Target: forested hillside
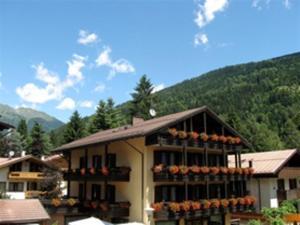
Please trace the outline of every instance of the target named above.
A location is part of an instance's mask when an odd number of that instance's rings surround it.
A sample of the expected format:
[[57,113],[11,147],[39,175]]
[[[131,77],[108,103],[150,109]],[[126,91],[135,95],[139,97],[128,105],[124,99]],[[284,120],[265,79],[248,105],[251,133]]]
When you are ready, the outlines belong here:
[[[230,66],[212,71],[192,79],[188,80],[165,89],[155,94],[157,100],[154,105],[159,115],[163,115],[201,106],[206,105],[210,107],[226,121],[234,127],[252,143],[255,151],[262,151],[276,149],[300,147],[300,53],[297,53],[263,61]],[[120,106],[125,115],[128,111],[128,102]]]
[[[240,132],[253,146],[253,151],[265,151],[275,149],[291,148],[300,147],[300,53],[293,54],[262,61],[230,66],[212,71],[189,80],[184,81],[154,94],[153,107],[157,112],[159,116],[202,106],[207,105],[226,121]],[[127,102],[117,107],[128,122],[130,121],[130,102]],[[61,127],[56,133],[56,137],[61,137],[65,127]],[[84,118],[85,124],[89,124],[93,121],[89,118]]]

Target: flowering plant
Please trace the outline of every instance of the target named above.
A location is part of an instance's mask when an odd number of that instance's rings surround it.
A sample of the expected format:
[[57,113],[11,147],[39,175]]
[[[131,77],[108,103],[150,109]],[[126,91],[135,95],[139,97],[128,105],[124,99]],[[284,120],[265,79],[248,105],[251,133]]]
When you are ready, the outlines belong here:
[[51,200],[51,204],[56,207],[60,206],[61,204],[61,200],[58,198],[54,198]]
[[98,203],[96,201],[92,201],[90,204],[90,206],[92,209],[96,209],[98,207]]
[[245,199],[243,198],[237,198],[238,203],[241,205],[245,205]]
[[176,174],[180,171],[179,170],[178,166],[174,165],[173,165],[169,167],[169,172],[172,174]]
[[101,170],[101,171],[104,176],[108,176],[109,174],[109,169],[105,166],[103,166]]
[[249,173],[249,168],[242,168],[242,172],[244,175],[248,175]]
[[222,206],[222,207],[227,208],[229,204],[229,201],[226,199],[221,199],[220,202]]
[[151,206],[154,210],[156,212],[161,211],[163,206],[163,203],[162,202],[158,202],[156,203],[152,203]]
[[95,173],[95,168],[91,167],[93,168],[90,168],[89,173],[90,171],[90,174],[94,175]]
[[212,199],[211,201],[210,199],[211,205],[211,207],[214,208],[219,208],[221,203],[220,202],[218,199]]
[[227,139],[224,135],[220,135],[222,136],[219,136],[219,141],[223,143],[224,145],[227,141]]
[[228,172],[228,168],[224,167],[220,167],[220,172],[223,174],[227,174]]
[[235,138],[231,136],[228,136],[227,138],[227,142],[230,144],[235,144]]
[[244,197],[245,203],[246,205],[250,205],[255,204],[256,200],[256,198],[252,196],[248,195]]
[[240,144],[241,143],[241,139],[239,137],[235,137],[235,144]]
[[85,175],[86,171],[86,169],[85,168],[81,168],[80,171],[81,175]]
[[231,206],[236,206],[238,202],[237,199],[233,198],[231,198],[228,200]]
[[213,175],[217,175],[220,171],[221,170],[217,167],[210,167],[210,171]]
[[228,173],[230,174],[234,174],[235,172],[235,168],[234,167],[230,167],[229,169],[228,167]]
[[180,139],[184,139],[187,138],[187,133],[184,131],[178,131],[178,136]]
[[192,200],[191,205],[192,210],[197,210],[201,209],[201,203],[197,201],[193,201]]
[[207,134],[203,132],[203,133],[200,134],[200,137],[202,141],[206,142],[209,138]]
[[200,167],[201,172],[204,174],[208,174],[210,170],[207,166],[202,166],[204,167]]
[[157,164],[159,165],[155,165],[153,168],[153,171],[154,173],[158,173],[162,172],[163,168],[163,164]]
[[254,170],[251,166],[249,169],[249,173],[250,175],[254,174]]
[[235,173],[241,175],[242,175],[243,171],[243,169],[241,168],[235,168]]
[[180,202],[180,207],[182,210],[186,212],[190,210],[191,208],[191,202],[189,201],[185,201],[181,203]]
[[179,167],[179,172],[184,175],[185,175],[189,172],[189,168],[187,166],[183,165],[182,165],[180,166]]
[[202,205],[204,209],[209,209],[211,205],[211,202],[207,200],[203,200]]
[[178,134],[177,130],[175,129],[177,128],[169,128],[168,130],[169,134],[170,134],[174,137],[176,137]]
[[175,213],[180,211],[180,204],[175,202],[171,202],[169,205],[170,210]]
[[196,165],[194,165],[190,167],[190,171],[196,174],[199,174],[200,172],[200,167]]
[[199,134],[196,132],[190,132],[189,135],[190,138],[195,140],[199,138]]
[[214,142],[217,142],[219,140],[219,136],[217,134],[213,134],[210,136],[210,140]]

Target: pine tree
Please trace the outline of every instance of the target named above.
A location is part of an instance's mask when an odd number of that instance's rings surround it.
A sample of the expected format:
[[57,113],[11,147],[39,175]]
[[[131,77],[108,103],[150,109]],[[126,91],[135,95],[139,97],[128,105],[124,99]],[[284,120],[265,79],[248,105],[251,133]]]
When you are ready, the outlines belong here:
[[35,122],[34,126],[33,126],[29,137],[28,144],[28,152],[34,156],[39,157],[49,154],[49,150],[51,149],[51,146],[48,135],[45,134],[42,127],[39,123]]
[[121,122],[121,119],[120,114],[118,109],[116,109],[114,104],[115,104],[112,98],[108,98],[107,102],[106,119],[106,123],[108,124],[109,128],[114,128],[120,126]]
[[64,142],[67,143],[68,143],[83,137],[85,136],[85,127],[83,123],[82,119],[79,114],[77,110],[72,114],[72,115],[69,122],[66,127],[65,131],[64,132]]
[[59,146],[58,145],[58,140],[56,135],[54,131],[52,129],[49,134],[50,141],[52,146],[55,147]]
[[15,153],[14,156],[20,156],[22,151],[24,150],[26,145],[25,141],[22,136],[18,131],[14,130],[12,130],[12,131],[0,139],[0,156],[5,157],[7,157],[10,151],[12,151]]
[[22,135],[24,141],[28,136],[28,129],[27,124],[25,119],[21,119],[19,123],[18,122],[17,130],[20,134],[21,135]]
[[104,100],[100,100],[96,110],[96,112],[94,116],[91,120],[89,126],[89,131],[90,133],[94,133],[100,130],[104,130],[109,128],[109,124],[107,124],[106,116],[107,110],[107,105]]
[[131,95],[133,99],[131,102],[131,115],[133,116],[140,117],[145,119],[149,119],[150,117],[149,112],[153,100],[153,96],[151,94],[153,90],[153,86],[150,80],[151,79],[148,79],[146,75],[144,75],[140,78],[139,82]]

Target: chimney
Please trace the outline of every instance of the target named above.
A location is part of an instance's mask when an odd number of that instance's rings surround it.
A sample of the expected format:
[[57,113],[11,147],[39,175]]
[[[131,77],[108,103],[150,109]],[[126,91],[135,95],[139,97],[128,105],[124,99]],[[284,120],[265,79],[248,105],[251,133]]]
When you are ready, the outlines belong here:
[[133,117],[132,122],[133,127],[135,125],[136,125],[140,124],[144,122],[144,119],[143,118]]
[[26,156],[26,151],[22,151],[21,154],[22,157]]

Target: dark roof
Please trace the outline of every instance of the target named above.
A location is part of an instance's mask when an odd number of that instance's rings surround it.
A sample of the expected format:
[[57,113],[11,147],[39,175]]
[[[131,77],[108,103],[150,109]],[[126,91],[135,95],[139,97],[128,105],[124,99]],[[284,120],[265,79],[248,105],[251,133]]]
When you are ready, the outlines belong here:
[[[249,153],[241,154],[242,166],[243,167],[249,167],[249,161],[252,161],[252,165],[254,169],[254,175],[259,176],[261,176],[276,175],[287,162],[298,152],[297,149],[285,149],[287,150],[282,150],[263,152]],[[235,164],[235,160],[233,155],[229,155],[228,158],[229,166],[234,168]]]
[[15,127],[9,124],[5,123],[1,121],[0,122],[0,131],[5,129],[14,128],[15,128]]
[[132,138],[145,136],[153,133],[165,127],[171,126],[188,118],[198,114],[202,112],[205,112],[212,117],[218,122],[224,125],[229,131],[235,135],[239,136],[244,144],[249,147],[250,145],[247,140],[240,135],[235,130],[222,120],[211,110],[207,106],[203,106],[203,107],[192,109],[185,111],[172,114],[148,120],[135,124],[107,130],[98,132],[89,136],[85,137],[58,147],[53,151],[61,151],[91,145],[110,142]]
[[7,224],[16,223],[14,224],[27,223],[34,223],[39,222],[50,219],[49,215],[47,213],[42,205],[39,200],[35,199],[28,199],[24,200],[0,200],[0,224],[4,223]]
[[54,165],[52,165],[42,160],[31,155],[27,155],[23,156],[10,158],[6,158],[0,157],[0,168],[3,168],[14,164],[20,162],[27,160],[33,161],[34,162],[38,164],[40,164],[48,167],[52,167],[55,170]]

